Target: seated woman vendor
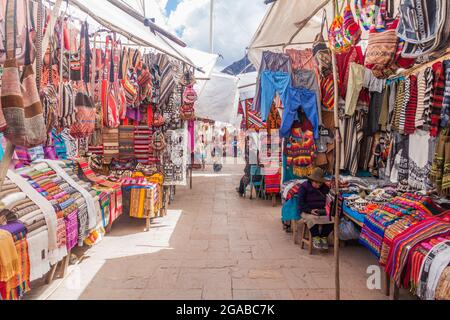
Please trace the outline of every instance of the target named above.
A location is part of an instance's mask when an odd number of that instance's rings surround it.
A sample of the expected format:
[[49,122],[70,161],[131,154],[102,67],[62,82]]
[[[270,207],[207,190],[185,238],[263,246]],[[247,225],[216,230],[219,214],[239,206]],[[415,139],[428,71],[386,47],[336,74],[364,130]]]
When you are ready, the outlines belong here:
[[328,238],[333,230],[333,225],[324,212],[326,204],[326,195],[329,193],[330,189],[327,185],[324,176],[324,172],[321,168],[316,168],[305,183],[302,184],[299,191],[299,208],[302,219],[306,222],[307,227],[310,229],[313,239],[313,248],[327,250],[328,248]]

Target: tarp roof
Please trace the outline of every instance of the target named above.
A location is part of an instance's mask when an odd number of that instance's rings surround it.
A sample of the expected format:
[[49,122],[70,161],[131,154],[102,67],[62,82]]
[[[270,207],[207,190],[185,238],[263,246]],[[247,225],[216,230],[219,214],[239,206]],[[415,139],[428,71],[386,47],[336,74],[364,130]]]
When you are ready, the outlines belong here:
[[[261,60],[263,51],[284,52],[284,48],[294,48],[298,49],[311,48],[316,36],[320,32],[323,13],[324,8],[327,14],[328,25],[331,25],[334,14],[332,0],[278,0],[269,6],[267,12],[253,38],[248,48],[249,59],[258,70]],[[400,0],[395,0],[394,8],[398,8]],[[327,31],[325,27],[323,34],[327,40]],[[365,31],[362,38],[367,40],[367,34]],[[354,3],[352,0],[351,5],[354,13]]]
[[245,100],[254,98],[254,97],[256,93],[256,85],[258,73],[256,72],[249,72],[251,73],[247,73],[239,75],[238,78],[239,79],[238,86],[240,97],[240,101]]
[[212,73],[203,90],[195,106],[196,112],[196,116],[200,118],[228,123],[234,125],[238,122],[237,117],[238,105],[239,101],[238,82],[238,78],[222,73]]
[[[141,45],[144,47],[150,47],[167,54],[181,61],[191,64],[191,62],[184,56],[178,52],[158,36],[151,32],[149,28],[142,23],[126,13],[106,0],[68,0],[72,8],[76,7],[75,16],[82,19],[87,19],[90,24],[97,25],[99,24],[113,31],[120,33],[134,43]],[[62,9],[64,11],[64,5]]]

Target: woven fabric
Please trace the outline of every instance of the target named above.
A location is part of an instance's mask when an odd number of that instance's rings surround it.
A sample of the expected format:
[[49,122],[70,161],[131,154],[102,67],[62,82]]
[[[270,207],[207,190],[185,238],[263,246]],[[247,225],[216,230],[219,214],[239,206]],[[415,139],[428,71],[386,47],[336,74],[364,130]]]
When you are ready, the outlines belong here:
[[431,116],[430,114],[431,122],[430,135],[433,137],[437,137],[441,118],[441,113],[443,105],[444,100],[445,86],[445,74],[443,64],[442,62],[438,62],[433,64],[432,68],[434,76],[432,93],[431,96]]

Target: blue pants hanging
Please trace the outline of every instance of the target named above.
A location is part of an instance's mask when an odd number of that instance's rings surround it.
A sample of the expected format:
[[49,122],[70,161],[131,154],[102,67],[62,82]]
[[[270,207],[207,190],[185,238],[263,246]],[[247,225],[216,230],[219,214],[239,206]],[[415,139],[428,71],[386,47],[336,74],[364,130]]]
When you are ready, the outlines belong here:
[[261,113],[263,121],[266,122],[269,116],[273,102],[275,98],[277,92],[280,96],[282,101],[283,101],[287,91],[290,86],[291,82],[291,76],[287,73],[279,71],[274,72],[272,71],[264,71],[261,75]]
[[319,119],[317,107],[317,97],[315,93],[304,88],[297,88],[289,87],[286,94],[282,100],[285,109],[284,110],[280,134],[281,138],[286,138],[290,136],[292,127],[300,108],[305,112],[306,116],[311,123],[314,129],[314,135],[315,139],[319,139]]
[[281,53],[276,53],[269,51],[263,51],[262,58],[260,68],[258,74],[255,97],[252,109],[258,112],[261,112],[261,93],[262,87],[261,80],[261,76],[264,71],[280,72],[284,72],[290,74],[292,73],[291,61],[289,55]]

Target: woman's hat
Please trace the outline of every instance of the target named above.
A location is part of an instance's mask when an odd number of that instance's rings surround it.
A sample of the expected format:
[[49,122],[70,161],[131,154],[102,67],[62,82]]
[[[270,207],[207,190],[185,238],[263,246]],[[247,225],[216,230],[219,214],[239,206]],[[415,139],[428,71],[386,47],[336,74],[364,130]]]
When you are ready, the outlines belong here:
[[315,168],[312,174],[309,176],[308,177],[309,180],[321,183],[325,183],[326,181],[324,177],[325,176],[325,172],[320,168]]

